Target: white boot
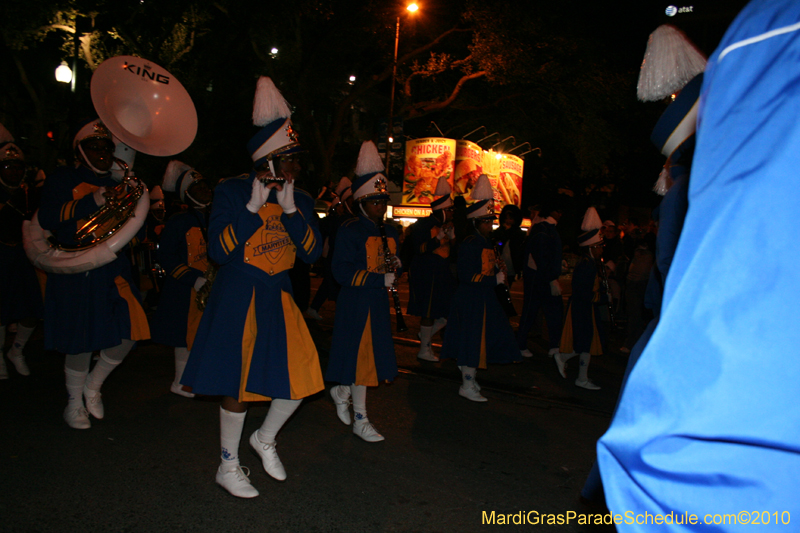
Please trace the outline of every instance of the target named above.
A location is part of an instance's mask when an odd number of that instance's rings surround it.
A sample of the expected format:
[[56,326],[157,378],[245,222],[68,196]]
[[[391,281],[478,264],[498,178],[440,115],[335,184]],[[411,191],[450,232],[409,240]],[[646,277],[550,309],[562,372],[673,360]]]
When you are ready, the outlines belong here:
[[432,352],[431,341],[433,326],[421,326],[419,334],[420,344],[420,348],[417,359],[434,362],[438,362],[439,358]]
[[347,425],[351,425],[351,416],[349,411],[351,392],[351,390],[349,386],[338,385],[331,388],[330,394],[336,408],[337,415],[341,422]]
[[462,372],[462,385],[459,390],[459,395],[469,400],[476,402],[486,402],[489,400],[480,394],[480,389],[475,380],[475,369],[470,367],[462,366],[460,368]]
[[589,353],[584,352],[580,354],[580,361],[579,376],[574,385],[590,390],[598,390],[601,388],[590,381],[588,377],[588,368],[591,357]]
[[174,349],[175,371],[175,377],[173,382],[170,387],[170,391],[175,394],[189,398],[194,398],[196,394],[183,390],[181,383],[182,376],[190,355],[189,350],[185,347],[177,347]]
[[17,332],[12,346],[7,355],[9,359],[15,367],[17,371],[20,375],[26,376],[30,376],[30,371],[26,363],[23,353],[24,348],[35,328],[18,325]]
[[437,333],[447,325],[447,319],[442,317],[443,318],[437,318],[434,322],[432,329],[431,337],[435,336]]

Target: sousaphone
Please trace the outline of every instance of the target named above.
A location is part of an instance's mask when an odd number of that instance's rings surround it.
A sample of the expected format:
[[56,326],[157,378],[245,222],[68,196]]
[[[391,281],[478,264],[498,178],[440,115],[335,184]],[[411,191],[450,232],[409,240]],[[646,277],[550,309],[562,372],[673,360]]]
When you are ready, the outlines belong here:
[[[118,56],[104,61],[95,71],[91,80],[91,98],[98,116],[115,137],[133,150],[155,156],[169,156],[182,152],[191,145],[197,133],[197,114],[190,96],[180,82],[165,69],[147,60],[131,56]],[[42,229],[38,222],[38,213],[23,225],[23,240],[26,253],[34,265],[48,272],[61,273],[78,273],[98,268],[116,259],[118,253],[136,234],[144,223],[150,207],[148,191],[142,182],[129,175],[127,162],[117,158],[114,167],[124,170],[122,182],[116,188],[116,200],[108,201],[79,228],[74,246],[60,245],[49,231]]]

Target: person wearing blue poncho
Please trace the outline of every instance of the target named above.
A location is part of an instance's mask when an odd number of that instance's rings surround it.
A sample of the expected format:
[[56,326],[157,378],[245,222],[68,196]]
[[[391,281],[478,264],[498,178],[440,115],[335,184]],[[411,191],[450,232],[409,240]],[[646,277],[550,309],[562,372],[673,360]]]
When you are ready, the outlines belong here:
[[696,145],[688,197],[689,207],[665,286],[659,324],[628,379],[613,424],[598,444],[598,458],[609,509],[615,513],[632,512],[630,525],[618,524],[619,529],[644,530],[653,526],[635,524],[636,516],[672,514],[676,523],[698,522],[689,529],[704,530],[719,517],[718,529],[742,531],[749,522],[785,524],[800,512],[798,470],[800,466],[800,424],[790,408],[800,393],[800,363],[794,355],[800,342],[799,281],[796,266],[800,243],[796,236],[797,170],[800,166],[800,80],[796,68],[800,50],[800,4],[792,0],[752,1],[734,21],[706,67],[699,108]]

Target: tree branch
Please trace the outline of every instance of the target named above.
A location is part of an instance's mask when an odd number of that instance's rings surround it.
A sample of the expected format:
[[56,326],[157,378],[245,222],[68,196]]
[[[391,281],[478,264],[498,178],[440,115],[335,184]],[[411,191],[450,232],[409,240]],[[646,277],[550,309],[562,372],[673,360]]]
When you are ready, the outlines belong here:
[[408,115],[410,118],[419,116],[448,107],[457,97],[466,82],[468,81],[486,76],[486,71],[479,71],[462,77],[455,86],[449,97],[444,100],[438,101],[435,100],[417,103],[406,107],[402,111],[408,110]]

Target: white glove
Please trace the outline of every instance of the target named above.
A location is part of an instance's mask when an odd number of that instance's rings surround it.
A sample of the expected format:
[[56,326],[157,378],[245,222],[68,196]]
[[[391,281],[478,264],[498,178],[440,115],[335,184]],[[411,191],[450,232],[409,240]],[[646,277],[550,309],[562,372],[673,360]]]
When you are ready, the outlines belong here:
[[497,283],[498,285],[503,284],[506,282],[506,277],[505,273],[501,271],[496,274]]
[[553,296],[559,296],[562,294],[560,285],[558,281],[559,280],[554,280],[550,282],[550,288],[552,297]]
[[447,235],[447,234],[446,230],[442,227],[439,231],[436,237],[437,239],[441,241],[445,239]]
[[402,268],[402,263],[400,259],[397,255],[395,255],[391,257],[391,263],[393,267],[397,270]]
[[277,192],[277,199],[279,204],[283,210],[284,213],[288,215],[295,213],[297,210],[294,200],[294,182],[284,182],[282,189]]
[[103,206],[106,202],[105,191],[106,193],[106,187],[101,187],[93,193],[93,197],[98,207]]
[[195,291],[199,291],[207,282],[206,278],[202,276],[201,276],[196,279],[194,286]]
[[451,225],[448,229],[447,231],[447,235],[450,240],[455,240],[455,231],[454,226]]
[[385,277],[384,281],[385,287],[390,287],[394,284],[396,277],[394,273],[387,273],[383,276]]
[[257,213],[266,202],[269,195],[270,191],[262,181],[256,178],[253,182],[251,197],[246,206],[251,213]]

